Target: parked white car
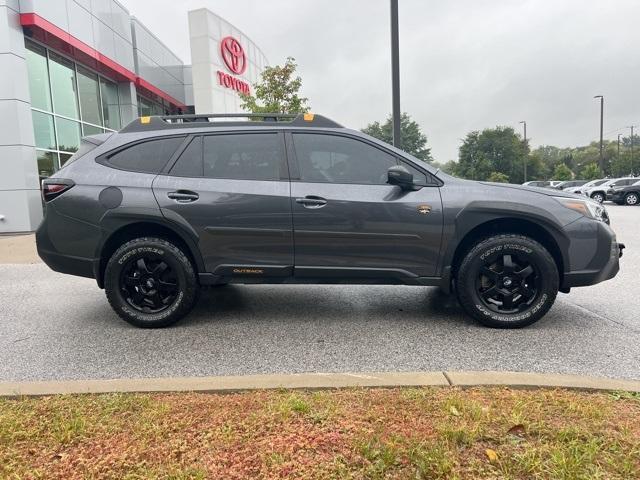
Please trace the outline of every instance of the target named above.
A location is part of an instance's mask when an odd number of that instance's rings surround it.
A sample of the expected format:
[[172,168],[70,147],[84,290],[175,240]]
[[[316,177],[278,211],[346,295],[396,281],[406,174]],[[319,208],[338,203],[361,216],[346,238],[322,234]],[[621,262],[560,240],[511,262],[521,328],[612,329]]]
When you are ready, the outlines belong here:
[[592,187],[583,189],[583,194],[587,196],[600,203],[603,203],[607,198],[607,191],[616,186],[623,186],[630,185],[634,183],[639,179],[631,177],[624,177],[622,178],[610,179],[601,184],[597,186]]
[[581,186],[572,187],[565,189],[566,192],[578,194],[584,194],[584,190],[594,187],[596,187],[608,181],[610,179],[596,179],[598,180],[593,180]]

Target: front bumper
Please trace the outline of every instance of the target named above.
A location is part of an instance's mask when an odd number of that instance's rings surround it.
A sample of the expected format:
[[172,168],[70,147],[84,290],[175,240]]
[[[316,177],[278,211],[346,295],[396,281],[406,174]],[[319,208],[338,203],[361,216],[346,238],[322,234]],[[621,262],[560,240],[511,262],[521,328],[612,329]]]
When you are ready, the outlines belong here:
[[615,234],[606,224],[599,224],[597,227],[597,241],[595,251],[592,256],[590,261],[582,268],[575,270],[565,271],[561,288],[561,290],[566,291],[573,287],[587,286],[596,284],[610,279],[616,276],[620,269],[620,261],[625,245],[617,242]]

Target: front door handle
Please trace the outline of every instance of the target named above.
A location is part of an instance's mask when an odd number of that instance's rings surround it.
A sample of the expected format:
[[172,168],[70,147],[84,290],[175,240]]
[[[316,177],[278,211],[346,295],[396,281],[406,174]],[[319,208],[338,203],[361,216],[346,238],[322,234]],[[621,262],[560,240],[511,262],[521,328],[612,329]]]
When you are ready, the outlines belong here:
[[174,200],[179,203],[188,203],[193,202],[199,199],[199,195],[195,192],[186,190],[180,190],[173,192],[169,192],[167,195],[168,198]]
[[314,209],[321,208],[327,204],[327,200],[321,197],[317,196],[312,196],[310,195],[303,198],[296,198],[296,203],[301,204],[304,208]]

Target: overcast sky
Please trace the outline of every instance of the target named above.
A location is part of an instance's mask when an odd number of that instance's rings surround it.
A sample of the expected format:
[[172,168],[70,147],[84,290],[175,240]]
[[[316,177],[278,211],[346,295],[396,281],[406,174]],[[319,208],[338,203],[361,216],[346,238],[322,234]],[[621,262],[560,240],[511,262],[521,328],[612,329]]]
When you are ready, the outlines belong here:
[[[548,144],[560,146],[583,145],[599,136],[599,103],[591,97],[600,94],[605,96],[605,138],[616,139],[621,127],[640,124],[640,0],[400,0],[401,94],[402,108],[420,122],[437,161],[456,159],[461,140],[469,131],[508,124],[520,131],[519,120],[527,120],[532,146]],[[303,93],[309,97],[313,112],[324,114],[352,128],[361,128],[371,121],[384,119],[391,110],[389,30],[389,0],[120,0],[186,62],[190,62],[187,10],[207,7],[239,28],[260,46],[272,64],[281,64],[288,55],[296,58],[303,81]]]

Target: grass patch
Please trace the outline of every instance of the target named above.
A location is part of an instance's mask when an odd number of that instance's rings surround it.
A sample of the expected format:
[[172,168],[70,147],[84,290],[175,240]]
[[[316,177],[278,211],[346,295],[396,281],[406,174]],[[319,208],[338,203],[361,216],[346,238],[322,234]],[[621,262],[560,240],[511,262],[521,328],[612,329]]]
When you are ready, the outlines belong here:
[[189,394],[130,394],[44,397],[12,400],[0,399],[0,478],[128,478],[132,479],[269,478],[307,478],[311,479],[384,478],[463,479],[488,478],[621,479],[640,478],[640,396],[626,392],[594,393],[550,389],[518,390],[503,388],[447,389],[429,388],[357,389],[314,392],[294,391],[264,391],[223,395]]

